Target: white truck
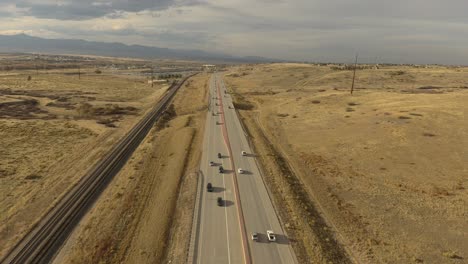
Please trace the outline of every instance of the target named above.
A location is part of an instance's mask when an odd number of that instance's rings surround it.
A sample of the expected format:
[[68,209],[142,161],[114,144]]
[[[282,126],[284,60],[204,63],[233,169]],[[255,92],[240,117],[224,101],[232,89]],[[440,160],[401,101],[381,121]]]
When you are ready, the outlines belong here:
[[276,240],[276,236],[272,230],[267,230],[268,241],[269,240],[271,242],[275,242]]

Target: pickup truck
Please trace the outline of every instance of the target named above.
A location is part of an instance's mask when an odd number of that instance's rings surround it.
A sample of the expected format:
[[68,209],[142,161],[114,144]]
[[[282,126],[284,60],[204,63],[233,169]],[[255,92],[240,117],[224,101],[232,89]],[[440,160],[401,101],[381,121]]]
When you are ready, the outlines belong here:
[[276,236],[272,230],[267,230],[267,233],[268,239],[271,243],[272,242],[276,241]]

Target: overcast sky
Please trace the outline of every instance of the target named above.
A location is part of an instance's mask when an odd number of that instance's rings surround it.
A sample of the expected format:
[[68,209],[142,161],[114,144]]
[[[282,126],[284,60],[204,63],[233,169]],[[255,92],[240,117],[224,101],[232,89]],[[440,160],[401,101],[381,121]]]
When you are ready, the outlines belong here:
[[78,38],[90,40],[186,49],[199,49],[243,56],[260,56],[291,60],[351,62],[357,51],[362,61],[376,62],[468,64],[468,0],[286,0],[74,0],[0,0],[0,34],[24,33],[45,38]]

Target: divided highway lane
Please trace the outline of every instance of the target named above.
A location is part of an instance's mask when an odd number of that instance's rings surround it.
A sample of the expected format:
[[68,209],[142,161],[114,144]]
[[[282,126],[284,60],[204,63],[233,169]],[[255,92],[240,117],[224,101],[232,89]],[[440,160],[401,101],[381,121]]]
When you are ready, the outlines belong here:
[[[231,97],[226,91],[221,75],[215,73],[210,80],[210,110],[207,115],[203,150],[200,167],[202,175],[202,188],[199,192],[200,198],[199,211],[200,217],[197,223],[196,239],[193,248],[194,255],[193,262],[202,264],[223,263],[297,263],[296,258],[282,229],[261,176],[253,155],[242,156],[240,151],[245,151],[249,154],[253,154],[233,106]],[[265,230],[273,230],[277,235],[277,242],[269,242]],[[252,231],[259,233],[259,241],[257,242],[251,240]],[[217,197],[222,197],[226,204],[222,207],[218,206],[216,201]],[[214,192],[207,192],[206,186],[208,182],[213,183]],[[228,171],[222,174],[218,173],[220,164]],[[236,181],[240,200],[240,205],[236,201]],[[237,173],[237,168],[241,168],[247,172],[243,174]],[[232,157],[227,156],[229,152],[227,142],[232,153]],[[223,159],[218,159],[217,153],[223,154]],[[216,162],[215,166],[209,166],[210,161]]]
[[[227,92],[222,78],[218,74],[219,88],[221,91],[226,123],[234,159],[236,170],[242,168],[246,172],[242,174],[237,173],[241,202],[244,215],[247,232],[249,236],[253,232],[259,233],[259,241],[255,242],[249,239],[249,245],[253,263],[298,263],[286,236],[281,226],[272,204],[253,154],[248,143],[247,139],[236,112],[233,106],[231,97]],[[273,230],[276,234],[277,242],[269,242],[266,234],[266,230]],[[240,151],[246,151],[248,155],[243,157]]]
[[[232,170],[229,159],[221,128],[219,111],[215,79],[212,77],[210,81],[210,108],[207,114],[203,148],[200,167],[203,179],[202,189],[200,195],[201,202],[200,207],[200,220],[198,224],[198,236],[196,240],[195,253],[195,263],[205,264],[216,263],[243,263],[243,257],[241,235],[235,201]],[[225,206],[217,206],[217,197],[222,197]],[[206,187],[209,182],[213,185],[213,192],[208,192]],[[223,166],[226,171],[225,173],[219,173],[219,166]],[[223,155],[220,160],[217,156],[218,152]],[[215,166],[210,166],[209,161],[215,162]]]

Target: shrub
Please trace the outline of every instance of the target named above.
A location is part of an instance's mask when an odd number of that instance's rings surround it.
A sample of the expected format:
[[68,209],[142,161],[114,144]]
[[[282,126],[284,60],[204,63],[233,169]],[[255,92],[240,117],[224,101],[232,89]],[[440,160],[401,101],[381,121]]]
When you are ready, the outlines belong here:
[[236,103],[234,102],[233,104],[236,109],[243,110],[250,110],[254,109],[254,105],[253,105],[249,103]]
[[79,104],[77,108],[76,107],[79,116],[82,117],[88,117],[92,115],[93,113],[93,108],[91,104],[87,103],[83,103]]

